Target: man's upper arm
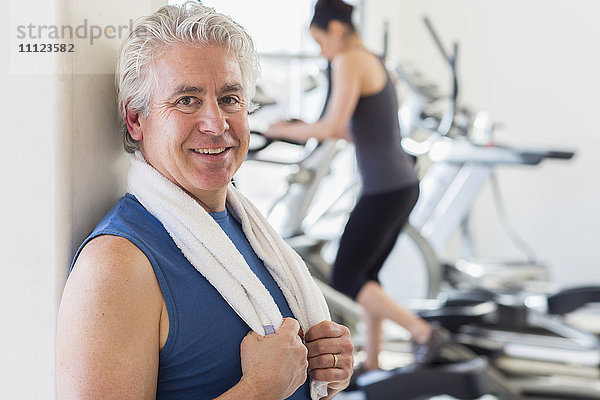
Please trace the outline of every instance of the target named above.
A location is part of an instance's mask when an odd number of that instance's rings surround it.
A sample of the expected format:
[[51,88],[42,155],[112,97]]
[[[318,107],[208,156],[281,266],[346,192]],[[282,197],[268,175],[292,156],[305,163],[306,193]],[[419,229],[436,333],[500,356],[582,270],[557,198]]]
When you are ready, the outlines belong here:
[[61,399],[106,397],[127,399],[155,397],[158,368],[158,355],[160,347],[160,320],[164,302],[158,283],[148,260],[142,252],[126,239],[114,236],[100,236],[87,244],[81,252],[65,287],[57,320],[57,376],[58,394]]

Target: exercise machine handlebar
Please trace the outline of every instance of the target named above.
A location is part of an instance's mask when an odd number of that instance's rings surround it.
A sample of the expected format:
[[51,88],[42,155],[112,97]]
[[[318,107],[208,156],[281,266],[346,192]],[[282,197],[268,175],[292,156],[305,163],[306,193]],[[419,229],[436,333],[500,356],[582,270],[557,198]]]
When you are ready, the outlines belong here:
[[[250,132],[251,137],[259,138],[262,143],[250,147],[246,159],[249,160],[258,161],[272,164],[283,165],[293,165],[300,164],[310,157],[319,146],[318,140],[314,138],[311,138],[305,142],[294,141],[292,140],[280,138],[268,138],[258,131],[252,130]],[[304,154],[301,158],[289,161],[279,160],[276,159],[259,157],[258,154],[273,144],[278,142],[298,146],[302,146]]]

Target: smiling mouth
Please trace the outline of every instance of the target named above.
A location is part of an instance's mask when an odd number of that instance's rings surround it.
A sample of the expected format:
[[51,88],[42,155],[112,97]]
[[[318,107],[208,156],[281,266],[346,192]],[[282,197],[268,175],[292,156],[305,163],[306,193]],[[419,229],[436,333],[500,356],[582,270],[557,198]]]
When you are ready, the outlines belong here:
[[222,147],[220,148],[215,148],[207,149],[209,148],[203,149],[192,149],[193,152],[199,154],[211,154],[213,155],[220,154],[226,150],[228,149],[226,147]]

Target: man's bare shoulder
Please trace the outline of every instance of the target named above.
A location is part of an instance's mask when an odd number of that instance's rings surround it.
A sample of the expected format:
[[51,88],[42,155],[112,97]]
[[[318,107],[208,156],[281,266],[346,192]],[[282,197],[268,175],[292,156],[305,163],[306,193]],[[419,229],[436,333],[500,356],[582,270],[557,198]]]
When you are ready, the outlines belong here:
[[103,258],[111,258],[128,257],[145,258],[145,256],[141,250],[130,241],[124,237],[107,234],[96,237],[89,241],[83,248],[77,261],[78,261],[82,258],[99,256]]
[[67,283],[67,287],[74,286],[89,294],[92,290],[96,296],[114,298],[118,296],[130,296],[136,293],[149,295],[154,294],[162,298],[151,264],[145,254],[130,241],[122,237],[111,235],[101,235],[88,242],[81,251],[75,263]]
[[89,272],[119,274],[130,274],[138,272],[146,266],[150,264],[144,253],[128,239],[119,236],[109,235],[100,235],[87,243],[81,251],[74,265],[72,274]]
[[160,345],[160,326],[164,301],[151,265],[144,253],[126,239],[120,237],[105,235],[93,239],[84,246],[66,283],[57,320],[57,378],[59,394],[66,398],[84,398],[90,393],[109,393],[116,398],[129,398],[133,392],[145,398],[154,397]]

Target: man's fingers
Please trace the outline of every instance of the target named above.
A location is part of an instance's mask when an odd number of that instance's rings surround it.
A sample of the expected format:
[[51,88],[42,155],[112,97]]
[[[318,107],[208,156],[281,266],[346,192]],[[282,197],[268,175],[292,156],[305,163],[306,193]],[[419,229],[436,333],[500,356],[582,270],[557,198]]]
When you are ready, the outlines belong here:
[[353,366],[353,359],[346,356],[346,355],[339,353],[340,354],[332,353],[326,353],[308,359],[309,365],[309,370],[318,369],[335,368],[333,367],[342,369]]
[[337,338],[323,338],[325,339],[320,339],[309,342],[305,342],[310,357],[314,357],[318,356],[322,354],[335,354],[344,352],[345,349],[343,347],[345,343]]
[[[321,368],[319,369],[310,369],[309,374],[312,378],[319,381],[334,382],[346,382],[351,377],[352,373],[352,368]],[[347,386],[347,382],[343,385],[339,385],[344,387]]]
[[283,329],[285,331],[290,330],[296,332],[297,332],[301,329],[299,324],[297,320],[293,318],[284,318],[282,324],[279,330]]
[[308,342],[323,338],[332,338],[341,337],[345,335],[350,335],[349,329],[342,325],[340,325],[331,321],[323,321],[308,330],[305,335],[305,341]]

